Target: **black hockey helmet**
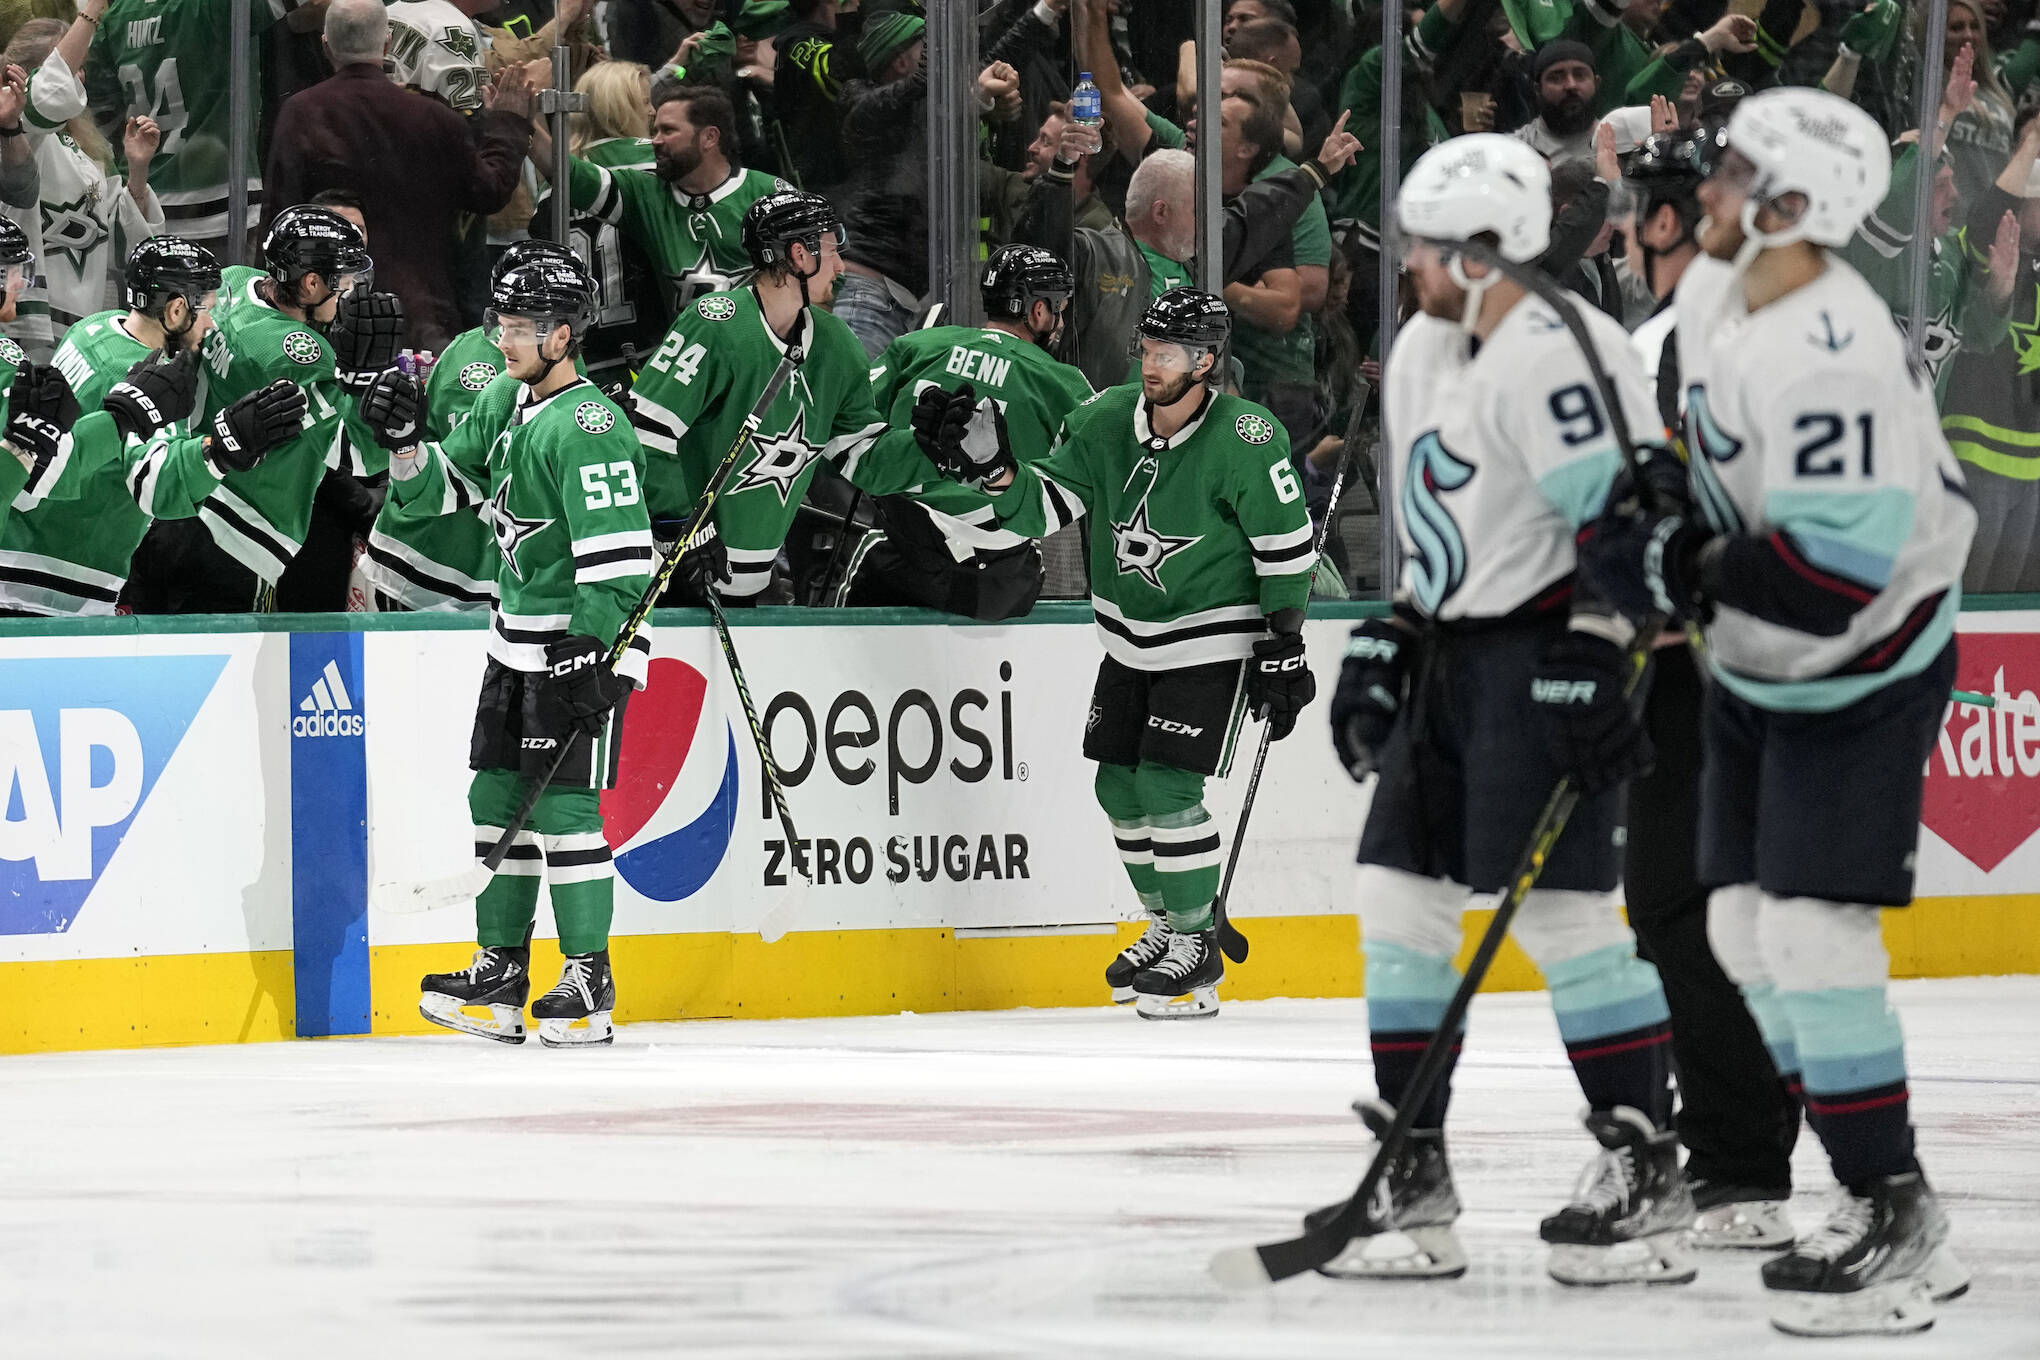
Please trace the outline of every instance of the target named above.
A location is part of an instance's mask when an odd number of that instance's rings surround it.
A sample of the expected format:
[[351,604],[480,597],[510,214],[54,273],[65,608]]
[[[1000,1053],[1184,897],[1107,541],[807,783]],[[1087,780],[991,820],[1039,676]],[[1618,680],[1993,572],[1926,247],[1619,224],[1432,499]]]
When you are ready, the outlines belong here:
[[822,235],[832,234],[840,248],[848,237],[836,209],[822,196],[799,189],[782,189],[763,195],[746,210],[741,225],[741,242],[755,269],[782,268],[790,263],[790,247],[796,243],[806,246],[813,255],[820,256]]
[[26,234],[19,225],[4,216],[0,216],[0,266],[32,266],[33,257]]
[[510,243],[498,258],[491,271],[491,284],[492,292],[497,280],[510,270],[528,261],[540,259],[556,259],[579,260],[571,248],[557,242],[534,237]]
[[1698,131],[1653,132],[1629,154],[1622,173],[1635,195],[1640,209],[1646,213],[1668,203],[1678,207],[1683,218],[1690,207],[1696,221],[1698,214],[1697,190],[1707,173],[1707,163],[1702,144],[1705,133]]
[[206,247],[172,236],[154,236],[141,241],[130,253],[124,265],[123,282],[126,305],[133,311],[160,319],[164,307],[172,297],[183,297],[194,305],[206,294],[217,292],[222,283],[221,267],[216,257]]
[[570,327],[574,343],[568,349],[571,354],[595,316],[596,284],[585,267],[573,254],[558,255],[533,252],[495,273],[485,322],[492,330],[505,316],[532,318],[541,339],[562,323]]
[[992,253],[981,277],[981,296],[988,317],[1026,319],[1035,301],[1048,301],[1056,311],[1075,291],[1075,278],[1067,263],[1048,250],[1033,245],[1007,244]]
[[350,221],[327,208],[306,204],[285,208],[273,221],[262,245],[270,277],[279,284],[291,289],[308,274],[316,272],[326,279],[330,288],[340,276],[353,275],[359,283],[372,274],[372,264],[362,232]]
[[1190,287],[1177,287],[1168,290],[1149,304],[1141,316],[1135,335],[1136,354],[1140,340],[1147,339],[1176,343],[1192,350],[1203,349],[1223,361],[1231,332],[1231,314],[1221,297]]

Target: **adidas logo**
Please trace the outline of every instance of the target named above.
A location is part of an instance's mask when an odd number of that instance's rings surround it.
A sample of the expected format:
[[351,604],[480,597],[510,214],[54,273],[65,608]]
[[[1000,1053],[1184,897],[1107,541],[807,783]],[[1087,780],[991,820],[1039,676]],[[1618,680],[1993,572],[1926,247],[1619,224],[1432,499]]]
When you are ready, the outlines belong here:
[[361,736],[364,730],[363,716],[357,712],[336,663],[328,661],[320,679],[315,681],[310,692],[298,705],[299,713],[292,721],[292,734],[298,737]]

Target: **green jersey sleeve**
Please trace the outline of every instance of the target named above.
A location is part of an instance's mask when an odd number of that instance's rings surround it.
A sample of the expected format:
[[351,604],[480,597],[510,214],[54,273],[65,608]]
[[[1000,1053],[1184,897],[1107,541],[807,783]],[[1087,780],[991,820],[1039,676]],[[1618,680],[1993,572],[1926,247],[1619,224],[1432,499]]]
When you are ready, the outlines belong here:
[[408,477],[391,476],[390,498],[407,516],[442,515],[477,507],[488,500],[489,475],[488,462],[491,448],[514,412],[519,384],[515,378],[503,376],[490,383],[467,416],[440,440],[427,443],[417,456],[417,471]]
[[646,464],[646,495],[654,507],[681,511],[694,503],[706,481],[681,454],[681,442],[695,425],[714,413],[729,384],[723,373],[719,347],[712,348],[705,342],[709,326],[693,307],[682,312],[662,344],[645,365],[633,390],[632,419]]
[[639,486],[643,453],[629,426],[619,420],[599,434],[590,434],[587,425],[576,425],[574,438],[554,441],[548,451],[570,537],[574,563],[574,603],[568,632],[613,644],[626,618],[647,590],[656,560],[646,503]]
[[1048,454],[1036,463],[1019,462],[1010,486],[992,495],[992,502],[1004,528],[1031,538],[1043,538],[1082,517],[1096,492],[1088,443],[1099,435],[1089,416],[1093,410],[1089,401],[1068,416]]
[[1265,442],[1252,443],[1242,437],[1234,441],[1237,454],[1226,462],[1231,474],[1225,489],[1227,507],[1249,542],[1260,589],[1260,606],[1264,614],[1304,606],[1309,598],[1311,571],[1314,564],[1312,527],[1302,490],[1291,462],[1289,440],[1280,423],[1268,417],[1250,424]]

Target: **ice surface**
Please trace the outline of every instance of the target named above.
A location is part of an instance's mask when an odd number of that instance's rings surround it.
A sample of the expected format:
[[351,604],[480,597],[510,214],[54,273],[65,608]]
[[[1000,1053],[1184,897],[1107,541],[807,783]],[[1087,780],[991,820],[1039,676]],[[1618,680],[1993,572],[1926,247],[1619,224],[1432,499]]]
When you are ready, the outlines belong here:
[[[1408,1357],[1881,1357],[2040,1358],[2040,978],[1901,983],[1923,1157],[1944,1195],[1976,1288],[1923,1337],[1869,1342],[1795,1342],[1765,1326],[1753,1257],[1705,1257],[1698,1284],[1656,1290],[1568,1291],[1544,1278],[1536,1220],[1563,1200],[1592,1147],[1573,1119],[1578,1098],[1541,995],[1479,1000],[1450,1123],[1472,1271],[1460,1282],[1361,1285],[1306,1276],[1255,1296],[1226,1295],[1203,1274],[1212,1249],[1290,1235],[1301,1211],[1347,1193],[1368,1144],[1346,1104],[1368,1089],[1361,1001],[1235,1003],[1215,1020],[1161,1025],[1109,1009],[620,1027],[615,1049],[562,1053],[449,1037],[0,1058],[0,1357],[612,1357]],[[1829,1180],[1810,1137],[1799,1158],[1801,1225],[1817,1216]]]

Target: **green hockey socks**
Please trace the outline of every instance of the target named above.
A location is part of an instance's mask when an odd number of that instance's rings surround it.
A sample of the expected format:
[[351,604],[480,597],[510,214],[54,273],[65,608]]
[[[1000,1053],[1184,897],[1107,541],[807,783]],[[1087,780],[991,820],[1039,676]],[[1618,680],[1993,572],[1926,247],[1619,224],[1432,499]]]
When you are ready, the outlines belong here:
[[[477,943],[484,947],[513,947],[525,944],[534,920],[541,877],[549,884],[561,950],[568,955],[590,954],[607,948],[613,911],[614,879],[610,851],[603,834],[598,789],[551,787],[542,794],[527,827],[519,833],[491,883],[476,899]],[[516,812],[527,784],[512,770],[487,770],[474,773],[469,796],[478,861],[490,851]]]
[[1220,833],[1201,802],[1205,779],[1202,774],[1145,761],[1137,767],[1100,763],[1094,783],[1097,799],[1111,821],[1116,845],[1133,887],[1150,914],[1166,916],[1173,930],[1190,934],[1212,928],[1212,906],[1220,879]]

